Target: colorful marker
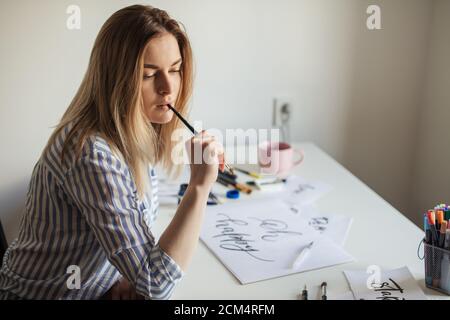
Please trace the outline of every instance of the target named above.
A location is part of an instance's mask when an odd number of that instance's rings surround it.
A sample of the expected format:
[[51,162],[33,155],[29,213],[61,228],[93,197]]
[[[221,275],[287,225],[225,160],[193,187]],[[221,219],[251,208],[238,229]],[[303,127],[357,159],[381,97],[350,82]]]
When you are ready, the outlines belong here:
[[436,215],[436,226],[437,230],[440,230],[440,227],[442,223],[444,220],[444,212],[441,210],[437,210]]
[[[424,251],[425,259],[425,278],[426,284],[431,286],[432,284],[432,256],[433,258],[432,252],[430,249],[431,247],[426,246]],[[425,239],[425,243],[431,246],[432,244],[432,235],[428,221],[428,219],[427,215],[424,215],[424,221]]]
[[443,221],[441,225],[440,232],[439,243],[439,247],[444,248],[445,248],[444,243],[445,245],[446,235],[447,225],[447,221]]
[[435,246],[438,244],[438,234],[436,229],[435,220],[435,216],[434,211],[430,210],[427,213],[428,221],[432,234],[432,245]]

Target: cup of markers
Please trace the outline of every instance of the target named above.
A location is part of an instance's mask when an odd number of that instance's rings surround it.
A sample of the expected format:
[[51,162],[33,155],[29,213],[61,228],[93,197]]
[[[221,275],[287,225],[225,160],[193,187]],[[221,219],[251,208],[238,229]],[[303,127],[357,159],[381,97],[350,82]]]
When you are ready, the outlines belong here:
[[432,209],[428,210],[426,214],[424,214],[424,228],[425,232],[424,245],[425,281],[427,287],[441,292],[450,295],[450,206],[445,204],[441,204]]

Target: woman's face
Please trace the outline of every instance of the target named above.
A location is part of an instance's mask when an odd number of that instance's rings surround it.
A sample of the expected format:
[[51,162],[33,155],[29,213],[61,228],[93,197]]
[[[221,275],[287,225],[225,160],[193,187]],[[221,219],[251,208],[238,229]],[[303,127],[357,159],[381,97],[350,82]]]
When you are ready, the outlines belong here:
[[167,106],[167,104],[174,105],[179,92],[181,81],[181,75],[180,73],[182,60],[178,44],[174,36],[168,32],[151,39],[147,44],[144,50],[144,69],[142,87],[142,92],[145,114],[150,122],[160,124],[168,123],[173,118],[173,113]]

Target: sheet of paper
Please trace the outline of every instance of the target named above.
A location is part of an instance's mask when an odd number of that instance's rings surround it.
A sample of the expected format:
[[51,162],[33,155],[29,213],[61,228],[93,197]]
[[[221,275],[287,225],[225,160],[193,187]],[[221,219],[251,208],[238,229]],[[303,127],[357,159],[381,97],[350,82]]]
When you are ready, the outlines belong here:
[[[237,278],[243,284],[310,270],[321,268],[353,261],[353,257],[327,237],[322,235],[308,224],[307,220],[292,214],[290,207],[287,203],[279,199],[257,199],[224,204],[219,206],[212,206],[207,208],[204,222],[201,233],[201,239],[208,247]],[[312,241],[315,241],[307,258],[297,268],[292,268],[292,264],[305,246]]]
[[332,190],[331,186],[325,183],[318,181],[310,181],[298,176],[291,176],[288,177],[285,185],[285,189],[282,193],[282,198],[290,204],[295,205],[308,205],[316,201],[320,198],[327,193]]
[[292,214],[296,215],[300,218],[308,220],[308,224],[323,235],[329,238],[339,245],[344,246],[346,240],[351,227],[352,222],[352,218],[337,214],[333,213],[328,213],[322,212],[318,209],[312,206],[301,206],[291,205],[290,207]]
[[355,300],[354,296],[352,292],[353,291],[348,291],[342,294],[336,295],[334,295],[328,294],[328,299],[331,300]]
[[356,300],[364,299],[365,300],[426,300],[426,297],[415,279],[407,267],[403,267],[398,269],[381,271],[378,276],[372,272],[367,274],[366,270],[356,271],[343,271],[351,288]]

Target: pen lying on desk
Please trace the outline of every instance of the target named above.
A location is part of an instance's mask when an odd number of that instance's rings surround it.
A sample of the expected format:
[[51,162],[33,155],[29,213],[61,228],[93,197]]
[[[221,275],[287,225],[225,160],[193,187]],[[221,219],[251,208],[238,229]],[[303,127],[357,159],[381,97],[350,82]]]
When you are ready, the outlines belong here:
[[250,194],[252,191],[252,189],[244,185],[231,180],[232,179],[227,179],[226,177],[222,176],[219,174],[217,181],[218,182],[227,187],[232,187],[238,190],[247,194]]
[[323,282],[321,285],[322,295],[321,299],[323,300],[327,300],[327,282]]
[[305,285],[301,295],[301,299],[304,300],[308,300],[308,295],[307,286]]
[[311,242],[303,248],[300,253],[295,260],[292,265],[292,269],[294,269],[300,265],[302,264],[309,254],[314,242]]
[[238,171],[253,177],[257,179],[260,179],[261,177],[262,176],[258,173],[254,172],[252,172],[236,167],[233,168]]

